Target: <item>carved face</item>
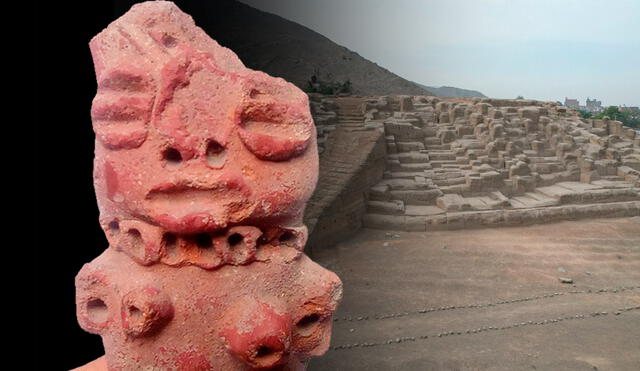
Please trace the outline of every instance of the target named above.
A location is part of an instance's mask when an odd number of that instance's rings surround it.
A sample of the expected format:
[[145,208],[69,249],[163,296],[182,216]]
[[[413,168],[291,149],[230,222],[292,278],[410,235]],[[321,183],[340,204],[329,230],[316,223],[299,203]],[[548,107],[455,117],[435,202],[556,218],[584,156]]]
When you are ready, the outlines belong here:
[[328,349],[333,315],[342,294],[341,282],[336,275],[321,267],[292,247],[269,247],[269,262],[256,262],[242,267],[226,266],[212,272],[196,267],[184,267],[177,269],[164,265],[142,266],[113,249],[108,249],[91,263],[84,266],[76,278],[78,320],[84,330],[102,335],[109,368],[115,370],[150,369],[194,370],[239,370],[262,369],[298,370],[310,356],[320,355]]
[[209,55],[183,47],[171,60],[160,67],[133,62],[117,65],[104,71],[99,78],[98,91],[93,103],[92,117],[97,138],[94,177],[103,227],[114,220],[141,219],[175,233],[192,233],[211,232],[234,225],[299,224],[304,205],[316,184],[318,163],[314,124],[309,112],[306,95],[283,80],[250,70],[244,75],[218,70]]

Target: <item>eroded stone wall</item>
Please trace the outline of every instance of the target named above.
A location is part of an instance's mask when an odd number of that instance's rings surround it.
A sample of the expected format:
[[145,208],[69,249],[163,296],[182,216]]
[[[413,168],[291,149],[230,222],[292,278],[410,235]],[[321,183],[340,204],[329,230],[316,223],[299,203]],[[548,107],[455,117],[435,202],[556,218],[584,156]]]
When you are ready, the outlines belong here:
[[[312,231],[310,239],[332,245],[331,232],[340,238],[343,224],[350,231],[361,226],[373,228],[423,231],[428,230],[469,228],[549,222],[558,220],[610,216],[640,215],[640,140],[633,129],[624,127],[619,121],[583,119],[576,112],[551,102],[481,98],[457,98],[447,99],[425,96],[332,97],[315,95],[310,99],[316,124],[321,157],[320,184],[313,198],[322,199],[325,192],[335,193],[336,204],[316,202],[306,210],[313,225],[317,219],[322,228]],[[384,138],[384,151],[379,146],[355,144],[362,133],[380,133]],[[382,178],[374,184],[375,176],[356,176],[358,166],[373,167],[372,173],[380,174],[381,161],[385,163]],[[361,213],[362,207],[352,194],[364,194],[366,213]],[[329,174],[341,170],[354,175],[337,178]],[[359,155],[345,155],[338,148],[346,149]],[[356,108],[352,105],[357,98],[362,104]],[[371,188],[367,191],[361,190],[366,184]],[[364,215],[361,223],[356,216]],[[333,150],[334,143],[341,143]]]

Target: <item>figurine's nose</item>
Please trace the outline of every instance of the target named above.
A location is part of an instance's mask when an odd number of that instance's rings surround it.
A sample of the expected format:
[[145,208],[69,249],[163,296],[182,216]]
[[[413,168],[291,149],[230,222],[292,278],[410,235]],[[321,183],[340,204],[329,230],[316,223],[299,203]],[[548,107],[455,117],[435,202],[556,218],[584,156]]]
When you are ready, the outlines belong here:
[[222,168],[226,162],[227,154],[227,146],[214,139],[209,139],[205,141],[205,145],[190,145],[182,143],[165,148],[162,152],[162,157],[165,162],[165,166],[169,168],[177,168],[182,166],[188,161],[196,160],[204,163],[211,168]]
[[230,352],[253,369],[265,369],[284,363],[289,352],[291,331],[290,318],[286,315],[281,315],[275,312],[273,308],[267,304],[261,303],[249,311],[240,314],[240,318],[236,318],[235,326],[224,331],[223,336],[226,340]]

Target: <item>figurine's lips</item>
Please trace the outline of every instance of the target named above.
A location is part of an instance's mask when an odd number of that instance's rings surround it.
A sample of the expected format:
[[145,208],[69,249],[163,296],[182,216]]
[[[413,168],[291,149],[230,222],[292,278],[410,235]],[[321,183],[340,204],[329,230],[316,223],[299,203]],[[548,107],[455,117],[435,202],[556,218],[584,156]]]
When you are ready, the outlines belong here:
[[201,183],[183,180],[184,181],[162,183],[155,186],[149,191],[146,198],[149,199],[159,194],[172,194],[196,192],[201,192],[205,193],[210,192],[232,192],[236,191],[249,196],[251,192],[248,186],[241,177],[230,177],[225,179],[221,179],[212,184]]
[[220,180],[212,184],[201,184],[190,182],[162,183],[152,188],[146,196],[148,213],[155,221],[169,230],[182,233],[186,233],[223,228],[229,221],[235,221],[238,217],[250,214],[255,206],[251,198],[252,193],[249,187],[241,178],[231,178],[227,180]]

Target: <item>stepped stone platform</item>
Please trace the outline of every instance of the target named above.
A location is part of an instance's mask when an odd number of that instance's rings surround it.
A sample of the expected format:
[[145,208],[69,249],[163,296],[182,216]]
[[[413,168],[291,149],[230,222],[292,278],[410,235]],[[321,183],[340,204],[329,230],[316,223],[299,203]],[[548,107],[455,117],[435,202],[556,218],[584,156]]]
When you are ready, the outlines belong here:
[[310,106],[316,124],[321,162],[320,179],[316,193],[307,209],[309,224],[314,226],[319,217],[329,220],[329,225],[323,225],[321,236],[309,235],[312,241],[333,241],[347,237],[361,227],[418,231],[532,224],[568,219],[640,215],[640,138],[633,129],[624,127],[619,121],[583,119],[575,112],[555,103],[530,100],[515,100],[468,98],[447,99],[425,96],[379,96],[375,97],[329,96],[310,94]]
[[640,141],[633,129],[625,128],[618,120],[582,120],[575,112],[553,103],[524,100],[466,99],[446,99],[416,96],[369,97],[365,102],[365,127],[376,127],[384,131],[387,153],[384,179],[372,186],[368,194],[367,211],[363,218],[363,225],[369,228],[417,231],[531,224],[568,219],[640,215]]

